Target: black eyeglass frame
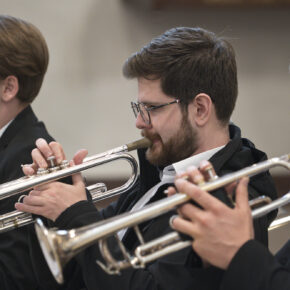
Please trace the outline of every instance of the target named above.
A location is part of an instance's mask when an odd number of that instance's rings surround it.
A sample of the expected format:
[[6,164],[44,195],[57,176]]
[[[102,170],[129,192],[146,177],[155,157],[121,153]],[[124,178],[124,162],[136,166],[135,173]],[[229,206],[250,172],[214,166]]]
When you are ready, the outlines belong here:
[[[140,113],[141,116],[143,121],[148,125],[152,124],[151,123],[151,120],[150,111],[164,107],[168,105],[174,104],[177,103],[181,103],[181,100],[179,99],[175,99],[174,101],[162,104],[156,106],[152,105],[148,108],[145,103],[139,102],[131,102],[131,106],[134,114],[137,119],[138,114]],[[148,115],[148,118],[145,117],[142,110],[140,108],[140,104],[144,108]]]

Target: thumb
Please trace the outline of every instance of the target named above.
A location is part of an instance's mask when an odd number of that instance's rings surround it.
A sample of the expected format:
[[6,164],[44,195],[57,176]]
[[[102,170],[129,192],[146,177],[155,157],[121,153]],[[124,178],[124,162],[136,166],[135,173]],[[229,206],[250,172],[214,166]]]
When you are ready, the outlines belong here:
[[[72,181],[73,185],[84,185],[83,177],[82,177],[81,173],[76,173],[72,175]],[[70,166],[74,166],[75,164],[73,160],[70,161]]]
[[36,174],[37,170],[37,167],[35,163],[31,163],[33,164],[27,164],[21,165],[23,173],[27,176],[32,176],[30,175]]
[[80,150],[76,152],[73,158],[74,164],[76,164],[77,165],[82,163],[84,158],[87,156],[88,152],[86,149],[80,149]]
[[248,191],[248,187],[249,178],[247,177],[245,177],[240,180],[236,189],[236,206],[240,208],[249,208]]

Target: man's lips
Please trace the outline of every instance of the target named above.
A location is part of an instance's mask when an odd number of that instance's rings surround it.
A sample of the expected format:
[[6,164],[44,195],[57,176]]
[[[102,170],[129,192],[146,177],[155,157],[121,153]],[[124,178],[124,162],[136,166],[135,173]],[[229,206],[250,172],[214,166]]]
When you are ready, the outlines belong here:
[[142,136],[147,138],[151,141],[152,145],[148,148],[150,148],[156,144],[158,143],[162,143],[160,136],[155,134],[149,134],[143,131],[141,133]]
[[155,139],[150,139],[150,140],[152,143],[150,147],[147,149],[152,150],[156,150],[156,148],[158,148],[162,142],[161,142],[160,138],[153,138]]

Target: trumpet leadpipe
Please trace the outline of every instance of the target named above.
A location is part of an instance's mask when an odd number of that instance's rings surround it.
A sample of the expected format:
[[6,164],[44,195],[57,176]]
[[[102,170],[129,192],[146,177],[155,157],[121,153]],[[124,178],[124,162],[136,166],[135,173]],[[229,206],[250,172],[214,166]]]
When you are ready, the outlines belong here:
[[86,157],[83,162],[84,163],[89,161],[94,160],[107,156],[120,153],[124,153],[136,150],[137,149],[146,148],[150,147],[151,143],[151,141],[147,138],[144,138],[137,140],[127,144],[109,150],[102,153],[97,154],[89,157]]

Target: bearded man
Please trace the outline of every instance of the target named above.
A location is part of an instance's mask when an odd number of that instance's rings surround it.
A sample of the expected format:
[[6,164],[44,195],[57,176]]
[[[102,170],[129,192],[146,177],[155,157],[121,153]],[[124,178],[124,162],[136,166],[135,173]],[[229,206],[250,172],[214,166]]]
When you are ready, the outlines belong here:
[[[200,28],[179,27],[168,30],[130,57],[126,62],[123,69],[125,77],[136,78],[138,83],[138,95],[137,102],[132,102],[131,106],[136,117],[136,126],[142,134],[152,141],[152,145],[145,151],[139,149],[140,176],[138,185],[130,192],[121,196],[117,202],[100,212],[96,210],[92,202],[88,201],[81,175],[73,175],[73,186],[55,182],[41,186],[31,192],[22,204],[16,204],[17,209],[34,213],[53,220],[58,228],[64,229],[73,228],[88,224],[128,211],[136,210],[154,201],[164,198],[164,190],[174,182],[174,176],[183,172],[190,166],[198,166],[201,160],[210,160],[219,176],[231,172],[268,158],[265,154],[257,149],[249,140],[241,138],[241,133],[239,128],[229,122],[237,97],[237,74],[234,50],[228,42],[213,33]],[[184,289],[218,289],[223,271],[213,267],[203,268],[201,259],[190,249],[185,249],[156,260],[143,269],[126,269],[118,276],[109,276],[95,263],[95,259],[101,259],[98,247],[92,246],[78,255],[76,260],[83,273],[83,278],[88,289]],[[51,146],[41,139],[32,155],[34,166],[25,168],[25,174],[32,174],[36,168],[47,166],[46,158],[53,154],[60,161],[65,158],[61,145]],[[140,228],[146,242],[172,231],[168,221],[174,210],[142,224]],[[249,187],[249,197],[253,198],[263,194],[274,198],[276,194],[269,173],[264,173],[251,180]],[[267,245],[267,229],[272,217],[266,217],[255,221],[255,238]],[[118,233],[128,250],[132,251],[140,244],[134,232],[129,228]],[[217,190],[213,194],[228,205],[234,206],[223,190]],[[87,152],[81,151],[75,155],[74,162],[80,163]],[[116,249],[113,240],[112,248],[117,254],[121,251]]]

